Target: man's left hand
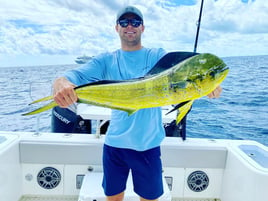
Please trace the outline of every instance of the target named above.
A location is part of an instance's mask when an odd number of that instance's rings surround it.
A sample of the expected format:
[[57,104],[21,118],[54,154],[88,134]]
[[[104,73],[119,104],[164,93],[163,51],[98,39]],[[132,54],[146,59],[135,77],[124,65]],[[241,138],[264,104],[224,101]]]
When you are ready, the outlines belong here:
[[218,86],[214,91],[207,95],[209,98],[219,98],[222,91],[222,87],[220,86]]

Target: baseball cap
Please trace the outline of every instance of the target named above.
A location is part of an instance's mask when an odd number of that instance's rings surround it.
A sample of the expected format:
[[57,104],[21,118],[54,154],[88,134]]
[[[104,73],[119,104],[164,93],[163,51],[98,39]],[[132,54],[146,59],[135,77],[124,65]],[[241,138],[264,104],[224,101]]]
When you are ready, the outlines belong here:
[[140,10],[137,8],[133,6],[126,6],[117,13],[116,21],[117,21],[124,15],[128,13],[131,13],[139,17],[141,21],[142,20],[143,22],[143,16]]

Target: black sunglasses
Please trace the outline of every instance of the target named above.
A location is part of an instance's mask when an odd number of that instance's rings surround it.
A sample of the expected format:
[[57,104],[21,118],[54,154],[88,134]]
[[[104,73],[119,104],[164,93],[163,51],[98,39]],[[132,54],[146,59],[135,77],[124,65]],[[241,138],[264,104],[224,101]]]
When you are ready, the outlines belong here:
[[120,24],[120,26],[124,28],[128,26],[130,23],[131,25],[131,26],[135,27],[139,27],[142,23],[143,25],[143,21],[142,20],[134,19],[121,19],[123,20],[118,20],[118,24]]

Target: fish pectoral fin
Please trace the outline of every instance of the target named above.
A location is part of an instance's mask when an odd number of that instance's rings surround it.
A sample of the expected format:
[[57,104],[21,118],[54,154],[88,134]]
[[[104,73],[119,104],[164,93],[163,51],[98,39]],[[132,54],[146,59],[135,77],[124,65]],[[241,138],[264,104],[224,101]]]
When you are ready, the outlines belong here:
[[186,89],[188,84],[189,84],[190,81],[188,80],[186,81],[182,81],[174,83],[171,83],[170,85],[171,89],[175,90],[180,89]]
[[53,101],[49,103],[44,106],[41,107],[37,109],[27,113],[21,114],[24,116],[37,114],[43,112],[52,108],[53,108],[58,105],[55,101]]
[[192,101],[189,101],[185,104],[179,108],[178,107],[178,112],[176,120],[176,124],[180,124],[179,123],[183,118],[190,110],[194,100],[190,100]]

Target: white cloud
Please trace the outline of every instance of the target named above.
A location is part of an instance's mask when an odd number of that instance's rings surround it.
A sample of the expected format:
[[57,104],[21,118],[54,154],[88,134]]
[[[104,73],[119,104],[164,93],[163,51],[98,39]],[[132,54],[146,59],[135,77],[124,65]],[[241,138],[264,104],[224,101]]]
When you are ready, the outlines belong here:
[[215,2],[212,0],[208,0],[204,12],[204,19],[206,23],[204,24],[205,28],[222,32],[238,32],[242,34],[245,33],[245,34],[250,33],[248,34],[259,33],[268,33],[268,21],[266,20],[268,16],[268,2],[266,1],[257,0],[253,2],[249,2],[248,4],[243,3],[237,0],[220,0]]
[[[127,0],[123,1],[117,0],[102,0],[98,1],[78,0],[49,0],[45,1],[39,0],[14,0],[12,1],[0,0],[0,66],[4,66],[23,65],[23,58],[27,59],[27,66],[31,57],[40,57],[40,61],[32,59],[34,65],[50,63],[55,64],[69,62],[73,62],[73,57],[85,54],[94,55],[106,51],[112,51],[120,47],[120,42],[114,28],[116,11],[121,7],[128,4],[135,5],[143,11],[146,27],[143,40],[143,44],[148,47],[162,47],[169,51],[179,50],[182,51],[193,51],[196,29],[196,24],[199,14],[200,0],[191,2],[187,1],[189,5],[178,5],[178,1],[171,0],[167,1],[161,0]],[[268,2],[261,0],[250,1],[247,3],[243,3],[239,0],[205,0],[198,47],[198,51],[215,53],[220,56],[247,55],[268,54]],[[54,59],[48,60],[49,54],[54,56],[50,58],[65,58],[60,61],[60,59]]]

